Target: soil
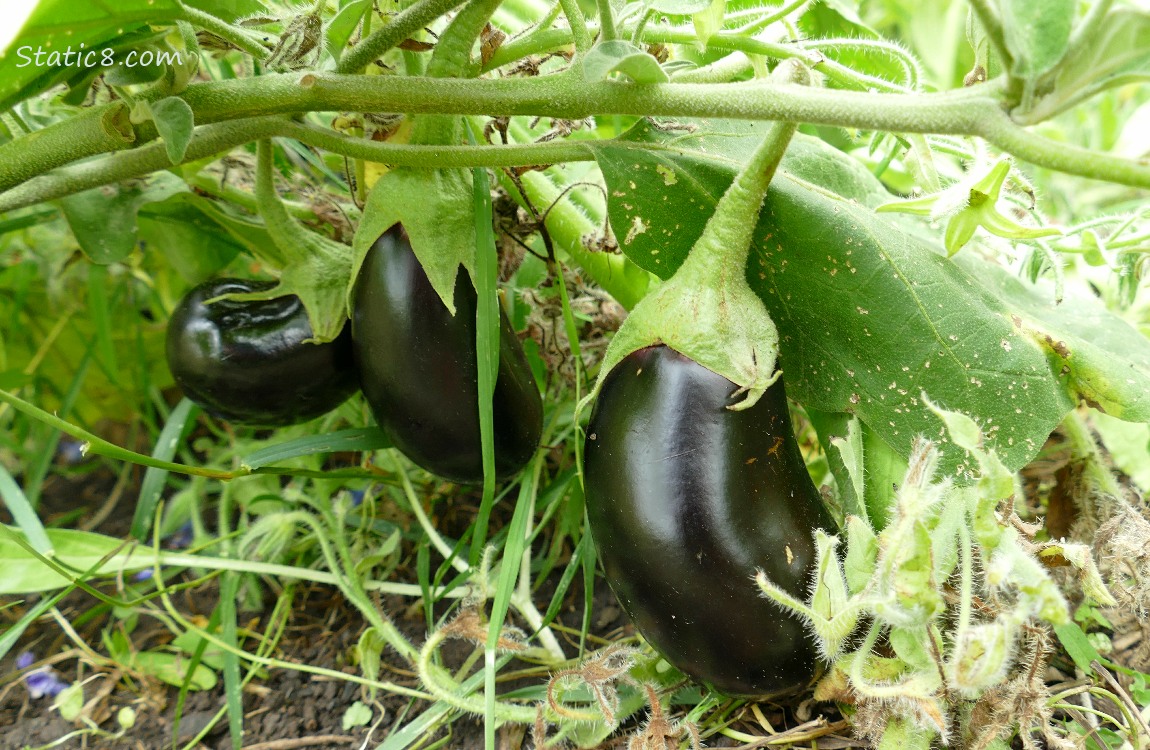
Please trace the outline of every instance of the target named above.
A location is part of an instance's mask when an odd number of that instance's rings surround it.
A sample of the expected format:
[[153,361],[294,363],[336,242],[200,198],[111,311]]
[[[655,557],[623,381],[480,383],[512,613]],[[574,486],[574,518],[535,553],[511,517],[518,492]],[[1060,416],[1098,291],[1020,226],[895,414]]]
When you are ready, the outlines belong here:
[[[183,748],[211,725],[194,749],[229,750],[233,747],[226,716],[216,717],[225,704],[222,682],[213,690],[188,693],[180,706],[178,689],[151,678],[106,668],[95,672],[55,621],[45,617],[28,629],[0,663],[0,750],[52,747],[100,750]],[[253,680],[243,692],[244,730],[242,748],[254,750],[373,748],[383,741],[392,727],[406,724],[427,706],[396,695],[377,695],[371,724],[345,730],[342,725],[344,713],[357,699],[370,704],[371,698],[354,683],[287,669],[274,669]],[[297,593],[289,622],[276,654],[279,659],[355,674],[360,670],[351,664],[354,648],[366,625],[333,589],[316,586]],[[72,723],[62,718],[49,697],[32,698],[22,682],[13,678],[16,656],[26,650],[51,659],[51,666],[65,682],[86,679],[84,716],[106,734],[117,731],[116,712],[127,706],[136,712],[135,725],[118,739],[86,731],[83,721]],[[114,490],[115,478],[103,471],[66,479],[54,475],[45,483],[40,511],[47,523],[83,508],[82,520],[97,514]],[[73,592],[57,605],[65,620],[75,624],[79,637],[102,655],[101,634],[108,622],[108,612],[83,618],[99,602],[84,592]],[[398,627],[418,644],[425,632],[422,607],[405,598],[381,602]],[[595,632],[617,636],[620,628],[630,628],[609,590],[603,585],[597,592]],[[184,616],[209,618],[219,596],[214,584],[208,584],[180,593],[176,603]],[[480,722],[464,718],[449,725],[450,736],[438,737],[445,748],[483,747],[483,728]],[[153,648],[170,640],[170,632],[159,622],[144,615],[131,636],[136,648]],[[126,499],[108,512],[95,531],[116,536],[126,535],[133,505]],[[418,689],[418,680],[394,653],[384,652],[380,678]],[[23,600],[0,598],[0,630],[19,619],[39,599],[33,595]],[[578,581],[571,589],[560,620],[578,630],[583,597]],[[275,596],[267,595],[268,611],[239,612],[239,627],[261,633]],[[522,728],[501,733],[501,748],[531,746]],[[463,642],[448,642],[443,651],[445,660],[462,662],[472,649]],[[448,524],[467,523],[466,510],[456,519],[437,519]],[[550,592],[542,589],[539,600],[546,602]],[[129,488],[122,496],[132,499],[135,491]]]

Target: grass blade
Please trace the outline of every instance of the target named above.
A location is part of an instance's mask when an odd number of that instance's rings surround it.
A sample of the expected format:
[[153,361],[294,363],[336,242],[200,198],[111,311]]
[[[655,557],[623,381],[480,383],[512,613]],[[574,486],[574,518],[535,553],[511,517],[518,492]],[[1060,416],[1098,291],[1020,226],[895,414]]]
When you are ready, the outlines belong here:
[[20,487],[4,466],[0,463],[0,495],[11,513],[16,524],[24,534],[29,544],[38,552],[46,556],[53,555],[53,547],[38,516]]
[[[481,505],[476,521],[469,560],[473,568],[478,562],[486,542],[487,527],[494,500],[495,470],[494,466],[493,397],[499,368],[500,328],[498,290],[498,262],[492,226],[492,208],[490,198],[490,184],[486,169],[477,168],[473,170],[474,216],[476,235],[476,262],[477,312],[476,331],[479,416],[484,480]],[[469,140],[474,144],[475,138],[468,123],[467,130]]]
[[[150,466],[145,473],[131,527],[131,535],[140,540],[145,540],[150,530],[153,515],[169,474],[168,469]],[[171,413],[158,438],[153,458],[167,462],[174,456],[187,423],[198,413],[198,406],[184,397]]]
[[232,648],[223,650],[223,672],[227,713],[231,742],[233,750],[240,750],[242,744],[243,726],[242,685],[241,681],[237,639],[236,604],[240,579],[237,573],[225,573],[221,580],[219,609],[222,628],[221,633],[222,640]]
[[253,470],[294,458],[322,453],[343,452],[366,452],[385,449],[391,447],[391,443],[383,432],[377,427],[347,429],[324,435],[311,435],[264,448],[254,452],[241,459],[241,466],[249,470]]

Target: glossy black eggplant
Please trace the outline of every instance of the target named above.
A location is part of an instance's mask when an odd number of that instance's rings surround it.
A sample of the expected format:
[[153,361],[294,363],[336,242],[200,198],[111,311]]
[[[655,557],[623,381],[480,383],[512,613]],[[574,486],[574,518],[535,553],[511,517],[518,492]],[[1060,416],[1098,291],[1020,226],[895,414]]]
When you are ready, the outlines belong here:
[[814,554],[813,529],[834,527],[807,472],[792,431],[783,384],[778,380],[753,407],[740,412],[726,409],[737,386],[667,346],[655,346],[638,350],[621,361],[606,377],[588,429],[584,455],[586,504],[591,529],[609,585],[640,632],[667,660],[689,676],[726,695],[766,697],[794,693],[808,686],[817,675],[818,656],[801,622],[760,596],[752,577],[759,568],[800,599],[805,599]]
[[334,341],[322,344],[305,343],[314,335],[303,305],[295,294],[261,301],[218,300],[209,305],[206,301],[225,294],[263,291],[272,287],[273,282],[218,278],[191,289],[175,309],[168,324],[166,347],[168,365],[178,385],[188,398],[216,416],[235,423],[262,426],[279,426],[308,421],[333,409],[353,394],[358,385],[352,356],[350,332],[347,326]]
[[[456,482],[479,483],[483,480],[476,356],[476,319],[477,295],[466,272],[460,269],[454,290],[455,316],[449,312],[429,282],[400,224],[385,232],[368,251],[354,286],[352,305],[352,339],[362,389],[378,423],[396,447],[418,465],[432,473]],[[515,474],[527,463],[539,445],[542,427],[542,402],[522,347],[507,317],[501,310],[500,361],[493,402],[495,463],[497,476],[504,478]]]

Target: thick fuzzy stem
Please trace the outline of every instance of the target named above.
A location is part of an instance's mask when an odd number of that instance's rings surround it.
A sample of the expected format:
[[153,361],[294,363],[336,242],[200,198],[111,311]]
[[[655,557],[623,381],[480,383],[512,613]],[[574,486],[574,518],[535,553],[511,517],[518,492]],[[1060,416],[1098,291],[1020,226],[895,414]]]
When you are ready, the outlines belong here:
[[[725,276],[731,272],[744,273],[759,212],[771,180],[796,129],[796,123],[778,122],[753,154],[750,160],[718,202],[715,211],[684,265],[691,264],[708,273]],[[771,76],[771,83],[809,83],[809,72],[800,62],[784,61]]]
[[461,0],[421,0],[398,14],[388,24],[364,39],[344,56],[338,68],[339,73],[353,73],[362,71],[368,64],[399,44],[412,34],[433,22],[437,18],[450,11],[461,4]]

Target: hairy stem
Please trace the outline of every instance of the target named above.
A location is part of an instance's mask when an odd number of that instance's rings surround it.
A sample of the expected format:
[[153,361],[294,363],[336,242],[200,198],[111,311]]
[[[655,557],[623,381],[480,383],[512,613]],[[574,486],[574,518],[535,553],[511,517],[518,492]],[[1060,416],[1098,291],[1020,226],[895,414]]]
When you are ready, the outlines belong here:
[[337,69],[341,73],[358,73],[373,61],[418,31],[461,4],[464,0],[421,0],[400,12],[388,24],[367,36],[344,55]]
[[[180,7],[184,20],[221,38],[234,45],[258,61],[263,61],[269,50],[258,41],[253,35],[242,29],[227,23],[215,16],[180,2]],[[188,51],[195,50],[191,46]]]
[[[1005,112],[1000,81],[966,89],[930,94],[884,94],[774,85],[760,81],[726,84],[680,84],[646,85],[612,81],[588,82],[571,73],[525,79],[473,80],[288,73],[249,79],[193,84],[180,96],[192,106],[197,122],[204,124],[270,114],[315,111],[351,111],[542,116],[571,119],[610,114],[679,118],[698,117],[800,122],[868,130],[982,136],[991,144],[1037,166],[1137,187],[1150,187],[1150,165],[1052,141],[1016,125]],[[96,108],[90,114],[44,128],[0,147],[0,189],[7,190],[38,174],[81,158],[128,147],[128,141],[108,137],[101,125],[109,108]]]
[[[728,189],[719,200],[712,215],[686,261],[699,271],[705,269],[721,277],[734,271],[743,276],[759,211],[777,167],[797,127],[796,123],[783,121],[775,124]],[[780,65],[771,78],[772,83],[788,85],[809,83],[809,71],[800,63]]]

